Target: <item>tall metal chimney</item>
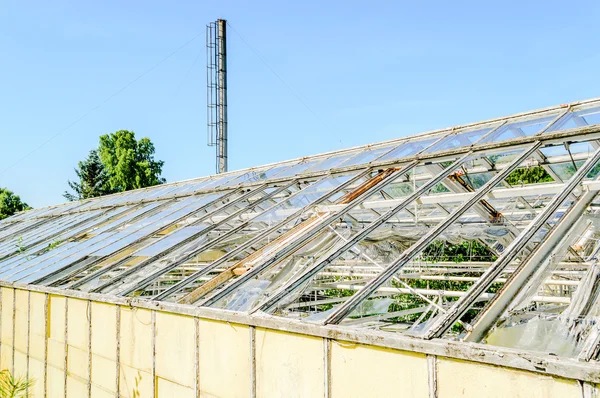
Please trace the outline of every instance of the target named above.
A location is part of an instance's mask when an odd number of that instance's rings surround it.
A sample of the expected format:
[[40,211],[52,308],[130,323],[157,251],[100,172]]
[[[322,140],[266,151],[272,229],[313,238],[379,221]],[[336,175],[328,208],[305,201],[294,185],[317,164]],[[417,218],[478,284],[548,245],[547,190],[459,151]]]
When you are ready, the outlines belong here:
[[207,25],[206,30],[207,66],[207,112],[208,146],[216,146],[216,169],[217,173],[222,173],[227,171],[227,79],[226,20],[220,19]]

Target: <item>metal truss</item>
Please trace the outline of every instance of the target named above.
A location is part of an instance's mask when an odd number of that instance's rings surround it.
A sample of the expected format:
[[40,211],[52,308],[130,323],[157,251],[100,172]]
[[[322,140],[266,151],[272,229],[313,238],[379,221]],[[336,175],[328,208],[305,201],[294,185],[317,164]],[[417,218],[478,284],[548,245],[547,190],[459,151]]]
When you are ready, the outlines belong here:
[[403,333],[425,339],[449,338],[552,353],[585,361],[596,360],[600,351],[600,200],[597,195],[600,188],[600,100],[595,99],[311,157],[20,213],[0,222],[0,280],[192,305],[320,324],[335,324],[349,328],[370,328],[390,333]]

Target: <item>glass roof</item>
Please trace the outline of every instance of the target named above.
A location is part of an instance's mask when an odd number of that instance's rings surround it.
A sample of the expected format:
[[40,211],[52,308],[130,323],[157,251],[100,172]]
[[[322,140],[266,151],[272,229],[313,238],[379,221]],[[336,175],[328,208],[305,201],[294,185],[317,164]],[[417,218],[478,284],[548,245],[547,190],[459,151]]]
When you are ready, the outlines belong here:
[[0,280],[41,285],[257,314],[261,313],[297,321],[406,334],[419,338],[452,338],[544,352],[586,360],[595,359],[587,348],[596,344],[594,326],[599,321],[597,308],[600,241],[600,149],[600,101],[593,100],[306,158],[24,212],[0,221]]

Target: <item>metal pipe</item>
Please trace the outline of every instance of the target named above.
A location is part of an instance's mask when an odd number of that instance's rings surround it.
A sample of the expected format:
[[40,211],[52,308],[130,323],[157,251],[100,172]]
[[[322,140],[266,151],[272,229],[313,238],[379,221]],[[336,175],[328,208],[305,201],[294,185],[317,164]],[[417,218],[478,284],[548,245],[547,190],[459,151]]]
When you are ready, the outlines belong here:
[[218,118],[217,141],[217,172],[222,173],[227,172],[228,167],[227,150],[228,130],[227,111],[227,56],[226,33],[226,20],[220,19],[217,22],[217,64],[218,86]]

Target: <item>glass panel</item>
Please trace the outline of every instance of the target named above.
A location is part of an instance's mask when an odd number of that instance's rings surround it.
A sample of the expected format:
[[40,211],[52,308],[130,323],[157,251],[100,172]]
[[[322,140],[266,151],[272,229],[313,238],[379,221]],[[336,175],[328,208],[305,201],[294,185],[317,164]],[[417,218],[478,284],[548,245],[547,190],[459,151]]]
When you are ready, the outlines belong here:
[[265,180],[278,173],[290,167],[289,165],[284,166],[260,169],[248,171],[237,178],[229,181],[221,185],[230,186],[237,185],[243,183],[248,183]]
[[427,153],[429,153],[446,150],[462,147],[471,146],[486,134],[492,131],[493,127],[484,128],[472,131],[457,133],[445,138],[425,151]]
[[346,153],[341,155],[333,156],[324,160],[318,164],[304,171],[304,172],[308,173],[326,170],[336,167],[340,164],[349,159],[355,155],[355,153]]
[[[335,247],[343,244],[360,232],[383,213],[398,203],[394,200],[385,200],[391,196],[387,194],[377,200],[375,194],[362,204],[354,207],[346,214],[342,215],[325,229],[315,235],[298,249],[277,262],[270,264],[266,262],[270,257],[264,259],[265,267],[255,276],[212,304],[214,307],[238,311],[247,311],[261,301],[269,297],[287,283],[318,262]],[[427,226],[443,220],[438,214],[437,199],[424,203],[414,202],[388,220],[386,224],[371,232],[364,240],[369,257],[387,256],[390,260],[400,255],[410,241],[414,241],[427,232]],[[398,192],[394,199],[413,193],[413,184],[405,181],[406,177],[412,177],[412,171],[406,175],[397,177],[395,182],[382,189]],[[354,264],[356,260],[349,256],[346,267],[343,260],[338,261],[342,269],[350,269],[350,280],[355,281],[363,270],[359,268],[354,270],[350,264]],[[460,203],[445,202],[444,216]],[[414,169],[416,174],[429,172],[426,167],[418,167]],[[328,207],[322,207],[323,217],[330,214]],[[326,271],[326,275],[331,276],[330,271]],[[254,268],[262,267],[255,263]],[[328,304],[330,299],[323,298]],[[378,247],[379,240],[383,244]],[[338,262],[334,259],[332,264]],[[354,253],[352,248],[349,253]],[[335,212],[335,206],[331,211]]]
[[[575,357],[580,353],[596,324],[600,321],[598,285],[599,268],[595,259],[599,250],[600,232],[596,223],[587,223],[583,217],[573,227],[569,235],[564,235],[569,239],[562,239],[554,246],[552,254],[547,257],[528,280],[520,292],[510,303],[507,309],[483,339],[488,344],[524,350],[530,350],[562,356]],[[598,198],[588,210],[592,214],[597,212]],[[564,209],[560,209],[557,218],[564,214]]]
[[[185,247],[174,252],[167,257],[146,267],[144,272],[145,276],[153,272],[160,272],[160,269],[171,263],[181,264],[156,280],[156,282],[145,290],[135,294],[152,295],[161,290],[156,286],[162,286],[170,280],[184,278],[188,270],[194,269],[199,270],[222,258],[228,261],[222,266],[227,268],[227,264],[234,263],[254,252],[261,251],[264,246],[276,240],[291,228],[304,220],[306,215],[294,216],[299,211],[330,192],[353,176],[352,174],[341,176],[329,177],[311,185],[291,196],[281,198],[278,204],[263,212],[250,212],[242,214],[239,219],[229,221],[227,225],[219,224],[219,230],[226,231],[238,228],[234,234],[209,234],[206,241],[200,242],[192,242]],[[119,290],[131,285],[141,278],[138,274],[124,279],[124,284],[115,287]],[[244,244],[252,238],[262,239],[248,246]],[[209,272],[213,275],[222,271],[222,267]],[[229,252],[244,251],[230,257]],[[294,215],[292,220],[287,220],[284,226],[279,224]],[[203,283],[206,279],[200,277],[196,283]],[[265,234],[264,238],[260,237]]]
[[217,178],[211,182],[203,186],[202,189],[210,189],[217,188],[222,186],[226,186],[226,184],[235,180],[239,178],[241,174],[231,174],[224,176],[221,178]]
[[418,140],[410,141],[402,144],[392,151],[375,160],[378,162],[382,161],[401,158],[417,154],[441,138],[443,136],[439,135],[434,137]]
[[[218,196],[208,195],[204,197],[189,197],[172,203],[160,212],[148,216],[132,224],[125,224],[118,231],[99,233],[102,228],[93,231],[94,235],[85,241],[90,241],[87,246],[80,244],[78,248],[85,248],[85,250],[57,253],[57,255],[42,261],[30,262],[16,273],[12,272],[8,275],[0,275],[8,280],[17,280],[28,283],[57,271],[68,265],[73,264],[87,256],[105,256],[122,249],[144,236],[162,228],[177,219],[197,209]],[[122,220],[116,220],[119,224],[123,224]],[[62,260],[58,257],[62,255]]]
[[[338,248],[349,247],[335,257],[326,257],[334,251],[323,244],[323,252],[313,252],[323,236],[319,236],[288,258],[273,266],[249,283],[246,290],[239,289],[215,304],[219,308],[259,308],[277,292],[282,292],[282,300],[269,311],[277,315],[312,321],[323,321],[351,296],[389,267],[402,259],[398,272],[357,308],[344,320],[344,324],[391,330],[415,332],[439,312],[445,312],[448,306],[462,296],[464,291],[477,279],[476,274],[512,241],[519,228],[517,224],[527,222],[521,213],[534,210],[516,209],[513,202],[502,199],[492,199],[485,197],[470,208],[459,209],[470,196],[459,193],[461,185],[455,185],[456,179],[466,177],[452,173],[453,178],[442,182],[451,193],[433,191],[410,204],[359,240],[353,242],[352,237],[368,228],[368,224],[361,224],[361,212],[354,208],[348,215],[350,219],[343,219],[330,226],[329,232],[337,235],[339,243],[331,243]],[[438,231],[437,239],[431,242],[414,256],[403,258],[407,250],[428,233],[451,213],[460,210],[462,214],[447,229]],[[385,203],[368,202],[360,206],[360,210],[371,209],[381,213],[386,211]],[[291,280],[297,281],[293,292],[284,288]],[[307,279],[298,278],[309,269],[313,270]],[[476,183],[470,189],[481,189]],[[511,157],[508,153],[499,157]],[[463,266],[458,263],[469,261]],[[464,164],[467,169],[473,166]]]
[[600,107],[592,107],[594,108],[582,109],[574,108],[574,111],[570,112],[557,123],[547,130],[549,132],[553,132],[590,125],[596,124],[600,124]]
[[560,112],[552,112],[540,117],[519,121],[509,122],[498,129],[488,136],[476,143],[481,144],[492,142],[496,142],[528,136],[534,135],[540,132],[556,119]]
[[364,164],[368,163],[389,152],[400,145],[396,143],[391,145],[369,148],[364,150],[345,161],[336,166],[336,168],[340,168],[352,166],[360,164]]
[[300,163],[288,168],[283,169],[279,172],[272,175],[273,178],[279,178],[290,177],[301,173],[314,166],[323,160],[321,159],[319,160],[312,160]]

